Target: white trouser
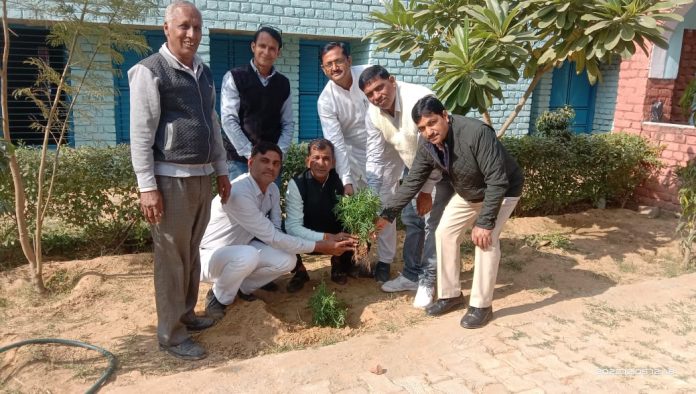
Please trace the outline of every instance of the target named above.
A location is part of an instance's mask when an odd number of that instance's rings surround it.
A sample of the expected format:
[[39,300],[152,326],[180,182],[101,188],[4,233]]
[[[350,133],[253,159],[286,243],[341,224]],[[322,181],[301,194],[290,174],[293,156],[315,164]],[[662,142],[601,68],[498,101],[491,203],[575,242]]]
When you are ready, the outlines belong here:
[[294,268],[296,261],[295,255],[275,249],[257,240],[252,240],[249,245],[235,245],[223,247],[213,250],[201,249],[201,281],[213,284],[213,292],[220,303],[228,305],[233,302],[238,290],[246,294],[250,294],[264,285],[289,272]]
[[[436,231],[438,297],[443,299],[461,296],[460,271],[461,273],[460,245],[465,235],[465,230],[474,224],[484,203],[469,203],[456,193],[446,207]],[[492,234],[492,245],[485,250],[475,246],[474,273],[469,305],[474,307],[483,308],[491,306],[501,254],[500,250],[499,237],[503,227],[519,200],[519,197],[505,197],[501,205]]]
[[[391,264],[396,254],[397,234],[396,225],[396,221],[393,221],[380,232],[378,239],[378,248],[377,253],[379,261],[384,263]],[[380,200],[383,206],[395,195],[399,185],[399,180],[403,171],[404,166],[395,164],[392,162],[384,168],[381,191],[380,189]]]

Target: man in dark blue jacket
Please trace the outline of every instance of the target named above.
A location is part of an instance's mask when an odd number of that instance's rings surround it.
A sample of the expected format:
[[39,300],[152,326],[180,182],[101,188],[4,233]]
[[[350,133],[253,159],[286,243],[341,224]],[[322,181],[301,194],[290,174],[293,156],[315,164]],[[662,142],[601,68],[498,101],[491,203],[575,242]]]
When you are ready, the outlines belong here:
[[471,238],[475,246],[474,276],[468,310],[460,322],[463,328],[479,328],[488,323],[492,316],[492,300],[500,258],[499,236],[503,226],[516,206],[522,192],[524,177],[521,169],[497,139],[494,130],[489,126],[477,120],[457,115],[449,115],[440,101],[433,96],[426,96],[417,102],[412,111],[412,117],[426,143],[420,146],[410,172],[394,197],[386,203],[378,224],[378,229],[391,222],[420,189],[434,168],[442,170],[443,176],[449,179],[456,192],[446,207],[436,232],[438,291],[438,301],[425,309],[427,313],[434,316],[443,314],[463,305],[464,299],[461,293],[460,276],[460,246],[466,229],[473,225]]

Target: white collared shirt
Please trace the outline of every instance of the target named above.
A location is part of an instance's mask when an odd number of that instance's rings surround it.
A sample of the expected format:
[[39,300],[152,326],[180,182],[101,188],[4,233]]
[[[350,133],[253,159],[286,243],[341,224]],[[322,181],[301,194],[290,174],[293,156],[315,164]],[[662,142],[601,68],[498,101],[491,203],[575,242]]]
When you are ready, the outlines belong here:
[[250,174],[246,173],[232,181],[232,191],[227,204],[222,205],[219,195],[213,199],[211,207],[211,216],[200,246],[201,249],[216,249],[224,246],[235,245],[246,245],[255,238],[274,248],[293,254],[310,253],[315,249],[315,242],[288,235],[281,231],[281,218],[279,189],[275,183],[270,184],[264,194]]
[[366,173],[365,169],[367,133],[365,127],[365,117],[369,103],[364,93],[360,90],[358,81],[361,73],[369,65],[351,66],[352,84],[349,90],[344,89],[332,81],[327,83],[318,99],[317,106],[324,137],[333,143],[335,149],[336,169],[344,185],[351,184],[355,185],[366,182]]

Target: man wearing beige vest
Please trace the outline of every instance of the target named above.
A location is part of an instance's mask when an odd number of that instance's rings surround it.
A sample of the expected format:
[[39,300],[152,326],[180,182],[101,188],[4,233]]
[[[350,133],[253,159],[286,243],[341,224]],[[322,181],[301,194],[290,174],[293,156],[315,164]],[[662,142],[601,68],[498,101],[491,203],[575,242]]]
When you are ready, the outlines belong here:
[[[374,65],[364,70],[359,79],[359,86],[370,103],[365,120],[367,135],[367,153],[366,174],[368,186],[375,191],[381,191],[380,196],[383,204],[395,194],[402,173],[408,173],[417,152],[419,143],[418,130],[410,115],[412,108],[420,98],[434,94],[430,90],[422,86],[396,81],[383,66]],[[433,303],[437,265],[435,241],[435,231],[445,206],[454,192],[450,183],[443,180],[439,171],[435,170],[416,197],[405,206],[401,214],[401,219],[406,228],[403,249],[404,272],[393,280],[389,280],[389,265],[378,263],[375,270],[375,277],[384,279],[382,290],[388,292],[417,290],[413,305],[418,308],[425,308]]]

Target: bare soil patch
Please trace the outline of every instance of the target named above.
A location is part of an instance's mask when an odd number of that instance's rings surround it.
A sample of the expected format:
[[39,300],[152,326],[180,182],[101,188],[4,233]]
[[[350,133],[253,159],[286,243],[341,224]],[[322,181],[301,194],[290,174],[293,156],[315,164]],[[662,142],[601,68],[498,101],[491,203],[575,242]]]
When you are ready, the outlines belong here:
[[[196,362],[182,362],[159,351],[156,338],[151,253],[51,263],[46,266],[46,277],[53,293],[41,299],[32,292],[25,266],[0,273],[0,347],[23,339],[47,337],[77,339],[106,348],[118,357],[120,366],[111,384],[128,385],[152,375],[167,375],[272,353],[345,341],[368,332],[382,332],[397,335],[429,318],[423,312],[412,307],[413,293],[383,294],[373,279],[349,279],[347,286],[338,286],[329,280],[329,261],[327,257],[304,256],[312,280],[302,291],[289,295],[284,289],[290,275],[279,279],[280,291],[273,293],[260,290],[255,294],[261,299],[250,303],[237,299],[217,326],[194,336],[209,350],[209,358]],[[513,218],[507,225],[501,241],[503,252],[494,306],[497,317],[526,312],[567,299],[595,296],[614,286],[682,274],[674,231],[676,219],[667,213],[653,220],[629,210],[591,210],[586,212],[547,217]],[[64,347],[39,345],[9,351],[0,356],[0,391],[41,392],[84,392],[99,376],[107,363],[97,353]],[[347,326],[341,329],[312,327],[308,301],[313,289],[322,280],[349,306]],[[463,247],[462,287],[466,297],[471,286],[473,250],[469,243]],[[199,311],[209,285],[202,283],[199,298]],[[402,267],[399,259],[392,268],[392,276]]]

